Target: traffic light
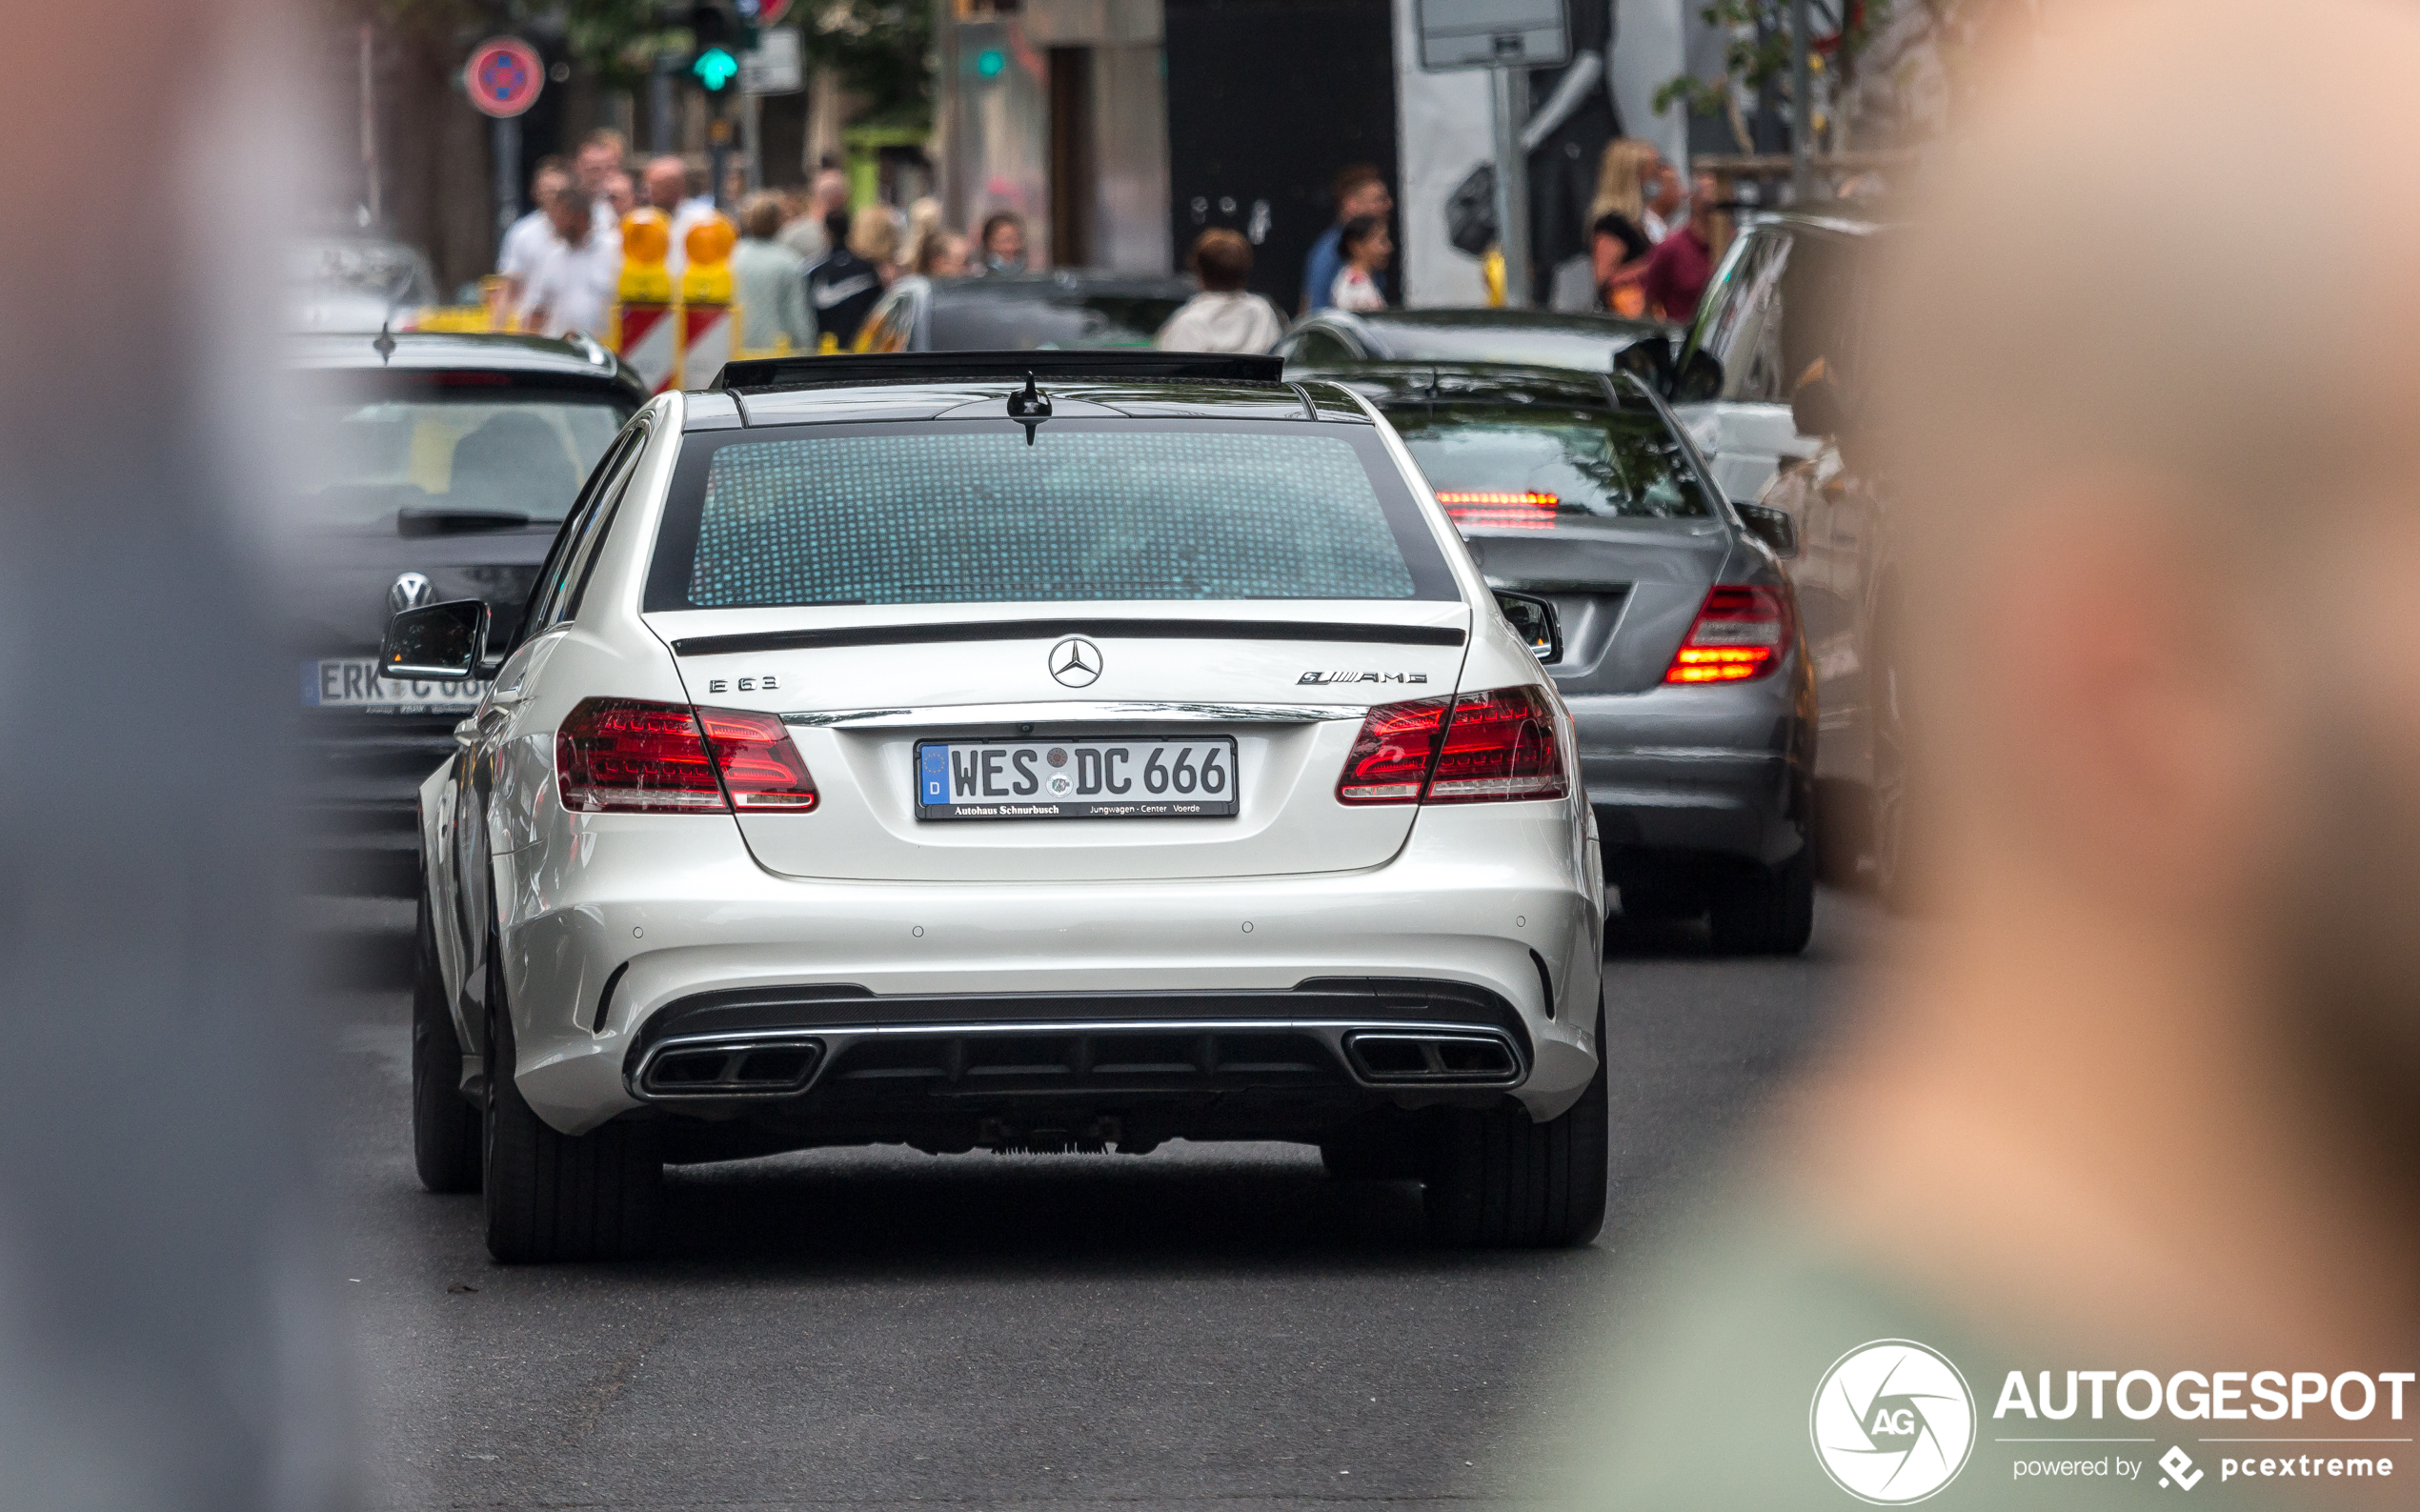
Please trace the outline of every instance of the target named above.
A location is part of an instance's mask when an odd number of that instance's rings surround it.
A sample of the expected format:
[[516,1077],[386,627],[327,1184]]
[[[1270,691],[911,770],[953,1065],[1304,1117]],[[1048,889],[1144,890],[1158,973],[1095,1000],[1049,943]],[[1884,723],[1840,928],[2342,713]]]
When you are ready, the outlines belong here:
[[729,7],[722,3],[697,3],[690,7],[690,26],[695,43],[689,71],[706,92],[719,96],[733,86],[740,71],[736,49],[741,44],[740,27]]

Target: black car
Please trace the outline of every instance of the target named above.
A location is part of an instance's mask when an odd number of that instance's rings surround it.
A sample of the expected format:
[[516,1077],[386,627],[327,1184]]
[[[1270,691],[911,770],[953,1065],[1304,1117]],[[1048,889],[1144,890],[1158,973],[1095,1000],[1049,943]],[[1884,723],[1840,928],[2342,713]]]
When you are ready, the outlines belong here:
[[1292,366],[1327,368],[1345,364],[1403,361],[1514,364],[1598,373],[1613,371],[1621,354],[1644,342],[1662,348],[1678,333],[1673,326],[1600,314],[1497,309],[1424,309],[1357,312],[1330,309],[1306,318],[1290,329],[1273,350]]
[[647,395],[636,376],[595,342],[507,335],[395,333],[301,338],[290,350],[297,395],[285,449],[301,489],[290,514],[299,569],[293,601],[301,743],[307,764],[316,887],[324,891],[411,896],[414,877],[416,784],[454,749],[453,727],[478,703],[482,683],[396,681],[373,675],[381,634],[397,609],[471,596],[490,602],[501,635],[517,623],[542,558],[595,463]]
[[1043,273],[999,274],[950,279],[905,278],[895,284],[871,314],[859,335],[858,350],[870,353],[1063,350],[1149,347],[1158,330],[1199,288],[1190,278],[1060,269]]
[[1706,914],[1718,946],[1740,953],[1797,953],[1810,937],[1815,872],[1811,816],[1816,737],[1813,668],[1804,649],[1794,591],[1779,556],[1793,546],[1785,515],[1726,501],[1659,394],[1628,373],[1593,375],[1518,366],[1400,363],[1345,366],[1315,374],[1353,387],[1392,423],[1495,589],[1547,598],[1558,610],[1563,655],[1547,668],[1578,725],[1583,773],[1600,827],[1607,875],[1629,916]]

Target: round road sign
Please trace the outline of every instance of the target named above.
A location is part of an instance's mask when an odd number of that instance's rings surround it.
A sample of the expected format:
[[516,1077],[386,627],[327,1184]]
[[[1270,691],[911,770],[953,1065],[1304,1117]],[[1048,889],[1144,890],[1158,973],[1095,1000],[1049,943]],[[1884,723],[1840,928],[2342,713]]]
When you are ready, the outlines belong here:
[[533,47],[515,37],[497,37],[483,43],[473,51],[465,67],[464,78],[467,94],[476,109],[493,117],[514,117],[526,111],[536,100],[544,81],[544,63]]

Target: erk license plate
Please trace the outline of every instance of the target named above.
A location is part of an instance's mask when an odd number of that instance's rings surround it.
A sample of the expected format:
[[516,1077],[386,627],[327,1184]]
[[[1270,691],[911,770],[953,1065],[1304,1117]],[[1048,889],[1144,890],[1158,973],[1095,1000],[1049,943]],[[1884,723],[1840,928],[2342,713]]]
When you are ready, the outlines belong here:
[[1234,816],[1239,811],[1237,743],[1231,736],[1141,737],[1119,739],[959,742],[919,742],[916,748],[918,817],[925,819],[1159,818]]
[[376,657],[341,657],[306,661],[301,664],[301,699],[306,707],[351,708],[368,712],[404,714],[468,712],[476,708],[485,691],[485,683],[476,679],[443,681],[383,678],[377,675]]

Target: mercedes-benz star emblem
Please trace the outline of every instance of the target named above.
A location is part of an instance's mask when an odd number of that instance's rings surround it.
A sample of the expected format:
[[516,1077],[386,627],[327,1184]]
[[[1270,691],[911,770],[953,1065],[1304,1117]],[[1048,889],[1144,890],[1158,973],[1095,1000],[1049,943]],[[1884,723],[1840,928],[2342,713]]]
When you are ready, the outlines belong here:
[[398,614],[411,609],[424,607],[434,602],[435,597],[434,586],[427,575],[418,572],[405,572],[396,578],[389,590],[388,598],[391,614]]
[[1061,684],[1073,688],[1088,687],[1101,675],[1103,660],[1099,649],[1091,641],[1077,636],[1057,643],[1048,654],[1047,666],[1051,675]]

